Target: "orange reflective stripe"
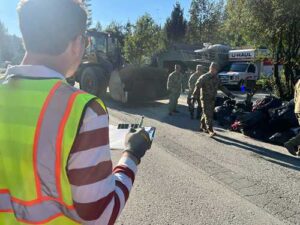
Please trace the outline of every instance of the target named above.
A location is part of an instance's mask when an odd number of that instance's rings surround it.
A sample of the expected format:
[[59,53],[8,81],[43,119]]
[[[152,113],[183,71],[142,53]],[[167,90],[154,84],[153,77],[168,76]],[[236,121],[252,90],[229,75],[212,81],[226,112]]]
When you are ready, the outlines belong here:
[[61,180],[61,162],[62,146],[63,136],[66,124],[72,109],[74,101],[79,94],[83,94],[84,92],[80,90],[71,95],[67,105],[65,113],[62,119],[60,124],[58,133],[57,137],[56,146],[56,162],[55,166],[56,182],[58,195],[58,199],[62,200]]
[[41,111],[38,121],[37,125],[34,139],[33,152],[33,160],[34,166],[33,164],[34,172],[35,182],[37,194],[37,199],[40,199],[42,196],[41,183],[38,175],[37,164],[37,157],[38,145],[40,134],[41,127],[45,114],[46,111],[50,102],[56,91],[61,85],[62,83],[62,81],[58,81],[51,90],[49,94],[46,99]]
[[1,191],[0,189],[0,194],[4,194],[9,193],[11,192],[7,189],[2,189]]
[[15,212],[11,209],[5,210],[1,210],[0,208],[0,213],[12,213]]

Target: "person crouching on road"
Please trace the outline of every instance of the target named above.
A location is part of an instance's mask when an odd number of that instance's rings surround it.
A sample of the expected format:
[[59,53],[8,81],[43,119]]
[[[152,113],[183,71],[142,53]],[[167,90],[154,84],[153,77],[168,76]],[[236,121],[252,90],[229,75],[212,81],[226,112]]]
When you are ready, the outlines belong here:
[[192,74],[188,81],[189,91],[187,99],[187,102],[190,114],[191,119],[194,119],[194,115],[195,105],[196,103],[198,105],[197,110],[197,114],[196,118],[199,119],[200,119],[201,111],[201,106],[200,99],[198,98],[192,98],[193,92],[195,88],[195,85],[198,79],[199,79],[203,72],[202,65],[197,65],[196,70],[196,72]]
[[137,166],[147,150],[151,147],[151,142],[147,133],[143,128],[128,134],[125,141],[126,148],[114,169],[111,161],[109,137],[109,118],[107,110],[103,102],[95,96],[70,86],[65,79],[73,75],[80,64],[85,50],[85,35],[87,20],[87,12],[82,3],[76,0],[21,0],[18,7],[19,21],[26,53],[21,65],[8,68],[4,82],[0,84],[0,115],[1,127],[0,138],[1,142],[0,155],[0,225],[30,224],[43,224],[62,225],[89,224],[100,225],[114,224],[125,205],[134,181],[137,170]]
[[211,138],[216,135],[213,129],[213,118],[215,103],[216,98],[218,89],[219,89],[229,97],[234,98],[234,97],[230,91],[222,85],[220,80],[218,77],[218,66],[216,63],[212,62],[209,69],[209,72],[203,75],[197,80],[195,89],[193,95],[194,98],[200,98],[202,111],[203,111],[200,124],[200,131],[208,132]]
[[173,113],[178,113],[177,109],[178,99],[180,96],[181,90],[181,86],[182,82],[181,81],[182,77],[181,73],[181,69],[180,65],[175,64],[175,71],[170,74],[168,78],[167,85],[167,89],[169,93],[169,114],[171,117]]

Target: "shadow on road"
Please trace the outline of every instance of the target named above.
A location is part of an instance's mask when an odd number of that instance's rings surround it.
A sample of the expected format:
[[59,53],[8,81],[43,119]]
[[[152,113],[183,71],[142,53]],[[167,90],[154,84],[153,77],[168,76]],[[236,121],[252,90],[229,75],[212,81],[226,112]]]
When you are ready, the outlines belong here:
[[223,144],[234,146],[238,147],[238,148],[253,152],[264,157],[260,157],[260,158],[278,165],[291,169],[295,170],[300,171],[300,159],[277,152],[270,149],[243,142],[240,141],[235,139],[224,136],[219,134],[218,136],[214,137],[215,140]]
[[184,105],[178,105],[177,109],[180,113],[169,116],[168,113],[168,105],[160,102],[137,103],[135,104],[122,104],[114,101],[110,99],[105,99],[104,101],[107,107],[116,110],[137,115],[144,116],[158,121],[164,123],[184,129],[195,131],[197,131],[199,127],[199,122],[196,120],[191,120],[189,116],[188,107]]

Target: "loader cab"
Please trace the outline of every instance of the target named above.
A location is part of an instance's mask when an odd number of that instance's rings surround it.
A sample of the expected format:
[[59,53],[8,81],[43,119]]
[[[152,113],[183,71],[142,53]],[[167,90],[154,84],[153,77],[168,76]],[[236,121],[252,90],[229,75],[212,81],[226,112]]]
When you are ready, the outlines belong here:
[[108,50],[107,41],[107,34],[100,32],[92,31],[88,31],[87,33],[87,37],[86,37],[89,44],[86,50],[84,57],[84,61],[87,61],[91,63],[98,63],[100,60],[100,58],[98,57],[105,58]]
[[122,61],[121,56],[120,43],[118,39],[113,35],[108,33],[102,32],[98,32],[94,30],[91,30],[87,32],[87,37],[89,44],[86,50],[85,57],[84,55],[84,60],[94,63],[98,63],[103,59],[110,61],[113,65],[115,67],[119,67]]
[[108,33],[103,32],[99,32],[94,29],[86,31],[86,40],[88,43],[82,62],[73,77],[68,79],[68,82],[71,84],[79,83],[81,89],[87,92],[97,96],[104,96],[107,90],[107,89],[111,74],[113,71],[119,69],[122,63],[122,59],[121,55],[120,46],[118,39],[112,35]]

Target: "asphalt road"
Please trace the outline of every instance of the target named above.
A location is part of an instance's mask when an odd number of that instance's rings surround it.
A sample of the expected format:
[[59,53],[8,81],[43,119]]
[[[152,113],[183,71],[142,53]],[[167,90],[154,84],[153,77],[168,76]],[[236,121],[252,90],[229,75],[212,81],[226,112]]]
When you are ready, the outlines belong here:
[[[300,160],[288,155],[283,148],[264,143],[245,137],[240,134],[227,131],[220,128],[215,128],[219,135],[215,139],[211,139],[205,134],[197,132],[198,122],[189,119],[184,96],[180,100],[180,114],[171,117],[167,116],[167,101],[160,101],[153,103],[136,106],[123,106],[110,100],[105,101],[109,108],[110,120],[111,124],[126,123],[138,123],[141,115],[145,115],[145,125],[157,126],[157,134],[151,150],[147,154],[141,163],[134,187],[127,204],[116,224],[133,225],[158,225],[177,224],[188,225],[205,224],[216,225],[220,224],[253,225],[282,224],[300,224]],[[121,151],[112,151],[114,162],[120,157]]]

